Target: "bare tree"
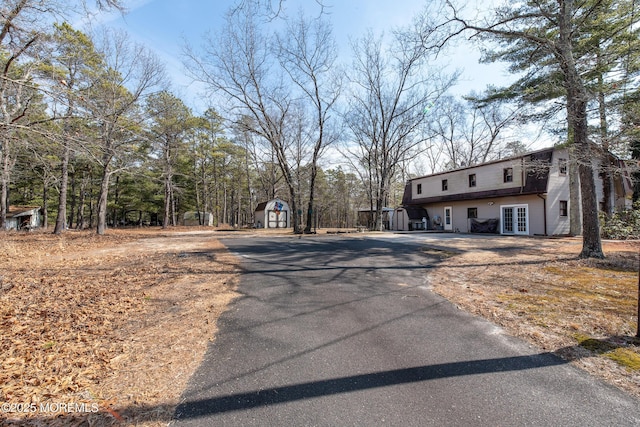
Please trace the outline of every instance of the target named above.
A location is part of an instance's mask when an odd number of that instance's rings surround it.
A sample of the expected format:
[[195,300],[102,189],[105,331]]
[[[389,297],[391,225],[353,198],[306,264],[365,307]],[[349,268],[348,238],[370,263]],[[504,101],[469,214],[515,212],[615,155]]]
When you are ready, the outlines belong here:
[[224,95],[228,101],[230,114],[237,116],[236,125],[268,142],[274,152],[288,190],[295,232],[299,232],[299,216],[298,212],[295,173],[290,162],[290,151],[293,145],[287,127],[293,113],[290,86],[285,80],[272,49],[273,38],[262,29],[264,14],[258,1],[245,1],[242,8],[234,9],[227,15],[226,25],[216,40],[209,38],[203,54],[196,54],[191,48],[187,52],[187,65],[194,78],[208,85],[213,91]]
[[517,110],[509,110],[496,103],[485,104],[477,101],[477,96],[472,94],[464,102],[458,101],[451,97],[446,97],[438,103],[437,108],[433,108],[430,113],[434,118],[428,122],[431,137],[430,142],[444,151],[445,155],[442,160],[447,162],[438,166],[444,169],[451,169],[483,163],[501,157],[503,152],[506,148],[506,141],[499,137],[504,130],[514,123],[517,116]]
[[300,15],[297,20],[289,24],[285,33],[278,38],[279,52],[279,58],[282,65],[295,85],[299,88],[309,102],[311,119],[306,131],[310,140],[309,179],[307,213],[304,232],[311,233],[314,204],[315,183],[318,171],[318,162],[325,148],[337,139],[337,135],[331,132],[331,113],[334,109],[342,88],[341,76],[336,72],[337,46],[332,35],[332,29],[323,16],[310,20]]
[[362,168],[361,176],[370,189],[371,207],[376,212],[374,229],[383,229],[382,210],[388,200],[391,182],[397,171],[398,166],[412,154],[414,149],[424,142],[424,133],[420,130],[426,119],[425,108],[437,100],[453,82],[456,76],[443,76],[434,70],[427,72],[426,67],[430,52],[422,43],[399,32],[394,33],[392,44],[384,48],[382,37],[376,37],[371,32],[353,44],[354,54],[353,72],[350,77],[352,90],[351,100],[346,117],[346,123],[355,146],[350,151]]

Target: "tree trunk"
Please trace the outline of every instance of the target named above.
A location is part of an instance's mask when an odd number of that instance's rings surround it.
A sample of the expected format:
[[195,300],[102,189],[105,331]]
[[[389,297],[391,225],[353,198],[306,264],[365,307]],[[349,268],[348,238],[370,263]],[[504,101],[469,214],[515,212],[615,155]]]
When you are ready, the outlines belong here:
[[48,229],[48,191],[49,187],[47,182],[43,183],[43,204],[42,208],[43,212],[43,223],[42,225],[44,230]]
[[171,207],[171,217],[172,225],[173,227],[177,226],[177,203],[176,201],[174,188],[172,182],[170,182]]
[[[77,190],[76,186],[77,182],[77,176],[75,171],[73,171],[70,176],[71,184],[70,198],[71,198],[70,202],[68,220],[68,228],[71,229],[74,227],[74,221],[77,217],[76,213],[77,199]],[[77,229],[77,223],[76,226]]]
[[593,175],[593,169],[591,165],[585,162],[584,164],[580,164],[579,169],[581,189],[583,226],[583,247],[580,256],[582,258],[604,258],[604,255],[601,244],[597,199],[595,191],[595,183]]
[[60,190],[58,200],[58,209],[55,227],[53,233],[56,234],[60,234],[65,230],[66,226],[67,215],[66,212],[68,185],[68,169],[70,153],[70,150],[67,142],[64,143],[61,170]]
[[564,81],[567,92],[567,109],[568,127],[573,130],[573,140],[577,151],[578,169],[580,180],[582,207],[583,246],[580,256],[582,258],[604,258],[601,242],[598,214],[598,204],[596,194],[592,163],[593,155],[588,137],[587,108],[588,98],[586,89],[577,68],[573,54],[572,40],[574,4],[572,0],[560,1],[560,11],[558,19],[559,34],[556,54],[560,63],[560,67],[564,75]]
[[295,234],[301,234],[300,225],[300,220],[298,212],[298,206],[296,202],[296,196],[294,187],[287,182],[289,189],[290,199],[291,199],[290,203],[291,219],[293,226],[293,230]]
[[[80,191],[80,198],[78,210],[78,216],[76,222],[76,227],[81,230],[87,228],[87,223],[85,213],[85,209],[87,194],[88,196],[87,189],[90,184],[91,178],[90,173],[83,169],[82,176],[82,181]],[[91,227],[92,223],[88,225]]]
[[107,206],[108,196],[109,182],[111,174],[106,165],[103,170],[101,182],[100,191],[98,199],[97,216],[97,235],[104,235],[106,230],[106,224]]
[[237,208],[238,206],[237,217],[237,222],[236,222],[238,229],[241,225],[241,220],[242,200],[241,194],[242,190],[242,184],[241,180],[238,180],[238,201]]
[[227,187],[226,182],[223,186],[223,206],[222,221],[223,225],[228,223],[227,216]]
[[[598,73],[598,107],[600,126],[600,131],[602,150],[602,156],[600,170],[603,187],[603,211],[607,216],[611,216],[614,210],[613,195],[613,181],[612,166],[609,153],[610,149],[608,133],[608,127],[606,103],[604,88],[605,83],[603,73]],[[602,65],[602,53],[598,51],[597,60],[597,65],[599,69]]]
[[77,215],[76,224],[76,228],[81,230],[85,228],[86,224],[85,225],[84,209],[86,201],[86,181],[83,175],[83,180],[81,186],[80,193],[80,197]]
[[8,151],[8,142],[5,137],[0,146],[0,159],[2,159],[2,171],[0,171],[0,230],[4,230],[6,227],[6,221],[9,204],[8,195],[8,190],[11,167],[11,164]]
[[312,225],[314,209],[314,202],[315,184],[317,173],[317,167],[315,163],[311,166],[310,187],[307,213],[306,218],[306,225],[304,231],[305,234],[310,234],[312,231]]
[[164,209],[162,229],[166,229],[168,226],[170,221],[171,201],[170,187],[169,178],[165,176],[164,185]]

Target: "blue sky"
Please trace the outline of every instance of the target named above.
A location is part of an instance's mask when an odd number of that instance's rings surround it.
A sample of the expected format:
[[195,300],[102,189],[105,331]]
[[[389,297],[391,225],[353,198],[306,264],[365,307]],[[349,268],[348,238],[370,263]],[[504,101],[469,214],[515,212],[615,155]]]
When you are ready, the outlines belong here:
[[[181,57],[183,46],[187,43],[197,47],[207,32],[216,32],[223,24],[225,12],[236,2],[233,0],[131,0],[125,3],[129,11],[123,18],[115,13],[98,19],[108,26],[121,28],[127,31],[131,37],[155,51],[166,65],[172,80],[172,90],[199,114],[205,107],[198,89],[185,75]],[[395,27],[409,24],[413,16],[423,10],[424,0],[322,0],[327,5],[335,36],[340,46],[341,56],[347,58],[349,53],[348,37],[360,37],[369,27],[375,31],[388,31]],[[459,94],[483,90],[488,83],[504,81],[507,76],[502,65],[481,65],[477,63],[479,56],[470,46],[462,46],[446,60],[453,67],[463,69],[463,74],[460,83],[454,91]],[[314,0],[285,0],[286,13],[295,14],[301,7],[308,13],[317,14],[320,8]]]

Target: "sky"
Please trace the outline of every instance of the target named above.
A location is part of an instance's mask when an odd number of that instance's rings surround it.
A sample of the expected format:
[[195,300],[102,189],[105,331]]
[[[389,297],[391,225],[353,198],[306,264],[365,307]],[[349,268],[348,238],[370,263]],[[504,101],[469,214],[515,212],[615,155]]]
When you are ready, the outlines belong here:
[[[199,115],[207,106],[200,88],[188,78],[183,67],[182,54],[185,43],[197,47],[208,32],[215,32],[223,26],[225,14],[236,0],[124,0],[128,11],[124,16],[114,13],[97,17],[98,21],[107,26],[123,29],[135,40],[155,51],[166,66],[172,82],[172,91]],[[426,0],[322,0],[326,5],[342,58],[348,60],[350,48],[348,39],[360,37],[369,29],[388,32],[395,27],[409,24],[414,16],[422,11]],[[508,77],[503,64],[478,65],[479,53],[469,46],[462,45],[444,61],[450,64],[451,72],[459,68],[463,73],[453,93],[464,94],[474,91],[480,92],[489,84],[503,84]],[[315,0],[284,0],[285,13],[296,14],[301,7],[306,13],[317,15],[319,7]]]

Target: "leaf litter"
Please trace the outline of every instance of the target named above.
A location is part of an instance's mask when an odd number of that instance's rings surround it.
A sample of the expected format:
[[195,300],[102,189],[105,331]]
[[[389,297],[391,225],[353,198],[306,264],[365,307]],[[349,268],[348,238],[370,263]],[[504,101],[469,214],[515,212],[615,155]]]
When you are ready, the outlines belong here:
[[2,233],[0,244],[0,403],[4,404],[0,419],[1,425],[88,425],[92,426],[129,425],[165,425],[170,421],[182,390],[202,359],[210,340],[215,336],[217,319],[234,296],[238,270],[236,260],[211,233],[162,233],[155,230],[110,230],[106,236],[97,236],[89,232],[68,232],[60,236],[42,233]]
[[[210,232],[181,230],[172,233],[155,230],[110,230],[105,237],[86,232],[69,232],[60,236],[42,233],[4,233],[0,235],[0,402],[26,407],[72,404],[75,411],[0,413],[1,425],[94,426],[129,425],[156,426],[169,424],[181,393],[216,333],[216,320],[233,298],[239,269],[237,261]],[[578,260],[580,239],[548,239],[502,238],[483,240],[461,238],[438,241],[437,248],[427,245],[422,252],[440,259],[428,275],[432,288],[458,306],[504,327],[508,332],[571,361],[578,366],[640,398],[639,343],[633,335],[637,324],[634,301],[637,297],[638,242],[605,242],[606,261]]]

